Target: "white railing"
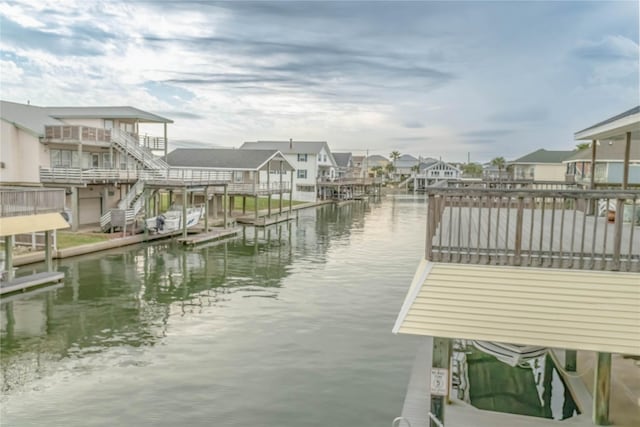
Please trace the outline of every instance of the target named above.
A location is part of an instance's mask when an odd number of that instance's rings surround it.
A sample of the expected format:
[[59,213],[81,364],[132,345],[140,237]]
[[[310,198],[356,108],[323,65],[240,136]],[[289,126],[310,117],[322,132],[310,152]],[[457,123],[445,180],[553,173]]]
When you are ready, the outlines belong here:
[[65,189],[20,189],[4,188],[0,190],[0,217],[18,216],[25,215],[32,215],[51,212],[62,212],[65,204]]
[[290,191],[290,183],[283,181],[281,186],[280,182],[262,183],[232,183],[228,184],[228,192],[232,193],[255,194],[264,194],[286,192]]
[[40,167],[40,178],[41,182],[75,182],[79,183],[88,182],[102,182],[138,180],[139,174],[139,170],[101,169],[97,169],[65,168],[44,168]]
[[111,141],[115,143],[120,148],[143,164],[147,169],[158,170],[168,169],[169,165],[161,159],[156,157],[149,151],[139,145],[139,140],[127,132],[117,129],[112,129],[111,134]]

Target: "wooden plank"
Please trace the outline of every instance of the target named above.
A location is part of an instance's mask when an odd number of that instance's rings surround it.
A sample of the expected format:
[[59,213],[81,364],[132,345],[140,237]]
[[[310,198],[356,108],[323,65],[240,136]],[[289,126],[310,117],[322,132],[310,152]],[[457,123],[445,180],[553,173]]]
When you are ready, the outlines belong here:
[[17,278],[4,282],[0,282],[0,294],[4,294],[26,289],[48,283],[58,282],[64,279],[64,273],[60,272],[43,272]]

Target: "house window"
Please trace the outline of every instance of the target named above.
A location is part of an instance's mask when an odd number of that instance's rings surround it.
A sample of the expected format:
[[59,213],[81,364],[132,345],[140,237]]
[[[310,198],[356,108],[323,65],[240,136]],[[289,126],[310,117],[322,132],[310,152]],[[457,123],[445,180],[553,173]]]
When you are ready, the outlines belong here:
[[326,154],[324,155],[323,156],[323,161],[326,162],[327,162],[327,158]]
[[102,167],[106,169],[108,169],[112,168],[111,155],[110,153],[103,153],[102,156]]
[[445,177],[449,177],[453,176],[453,175],[452,171],[444,171],[444,175]]
[[237,183],[242,183],[243,181],[243,172],[235,171],[233,172],[234,182]]
[[302,169],[298,169],[300,170],[297,170],[297,178],[302,179],[306,179],[307,177],[307,170]]
[[113,129],[114,125],[113,120],[107,119],[105,119],[104,122],[104,128],[107,129]]
[[320,153],[318,156],[318,162],[321,162],[322,160],[322,156]]
[[298,162],[307,162],[307,154],[297,154]]
[[315,192],[315,188],[314,186],[304,185],[298,185],[297,184],[296,189],[298,192]]

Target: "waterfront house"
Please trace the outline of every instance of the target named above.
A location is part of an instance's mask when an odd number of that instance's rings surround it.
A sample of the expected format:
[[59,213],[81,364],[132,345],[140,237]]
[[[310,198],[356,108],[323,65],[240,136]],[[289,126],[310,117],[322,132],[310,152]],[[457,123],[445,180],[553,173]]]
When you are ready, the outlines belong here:
[[337,167],[336,172],[336,178],[340,179],[349,178],[355,178],[359,176],[355,172],[353,158],[352,153],[333,153],[334,158],[336,162]]
[[[596,148],[597,155],[594,173],[594,186],[618,186],[622,183],[623,177],[623,167],[625,152],[625,141],[605,140],[599,143]],[[573,152],[573,155],[563,161],[566,173],[566,178],[568,182],[573,182],[582,186],[590,186],[591,182],[591,157],[592,151],[590,147],[585,149]],[[640,185],[640,143],[633,143],[631,147],[629,161],[629,185]]]
[[[230,207],[233,208],[236,196],[242,199],[243,213],[246,213],[246,198],[254,198],[257,217],[258,197],[266,197],[269,201],[267,205],[270,214],[272,197],[281,200],[288,194],[290,200],[292,194],[291,190],[295,171],[284,155],[277,150],[233,149],[207,148],[180,148],[168,153],[167,162],[174,171],[183,171],[188,176],[194,169],[211,177],[216,176],[219,181],[226,183],[226,193],[230,200]],[[223,207],[224,195],[219,192],[213,194],[207,201],[210,205],[210,210],[215,218]],[[282,202],[278,206],[282,212]]]
[[[624,389],[619,383],[627,378],[611,378],[612,363],[623,363],[621,355],[640,356],[640,320],[638,313],[640,296],[640,190],[629,187],[631,147],[640,143],[640,110],[632,110],[573,134],[576,141],[590,140],[593,159],[604,141],[619,141],[624,147],[622,179],[619,189],[596,190],[577,187],[560,189],[514,188],[507,183],[492,182],[483,188],[458,186],[428,189],[426,248],[393,329],[395,333],[422,335],[430,345],[428,353],[417,357],[402,415],[414,426],[426,426],[433,418],[443,425],[534,425],[513,416],[502,417],[472,408],[449,391],[449,379],[453,374],[460,383],[469,379],[456,365],[451,365],[451,339],[497,343],[496,348],[550,349],[547,360],[564,366],[564,371],[577,371],[577,352],[594,353],[595,368],[592,404],[579,399],[580,415],[571,409],[569,413],[581,418],[575,423],[584,426],[590,416],[596,425],[607,425],[615,415],[608,412],[612,388]],[[564,375],[558,370],[558,378],[575,390],[578,397],[589,393],[576,375]],[[613,216],[603,215],[592,207],[603,203],[616,208]],[[492,396],[497,400],[508,398],[507,393]],[[620,392],[618,399],[629,399],[627,394]],[[493,378],[503,384],[510,379]],[[627,402],[633,408],[638,402]]]
[[392,162],[395,168],[394,172],[394,176],[399,178],[403,176],[407,176],[412,175],[415,171],[415,167],[419,165],[420,162],[419,159],[409,154],[402,154],[399,158]]
[[[167,125],[174,122],[169,119],[132,107],[42,107],[5,101],[1,101],[0,108],[1,125],[0,170],[0,185],[51,186],[66,188],[66,207],[70,210],[66,213],[75,231],[79,225],[99,223],[102,215],[111,209],[117,207],[145,171],[167,169],[166,163],[154,155],[153,151],[166,153],[167,135]],[[161,136],[153,137],[139,134],[139,124],[159,125]]]
[[554,150],[539,149],[517,159],[507,162],[506,166],[511,175],[511,179],[520,180],[551,181],[564,182],[565,178],[566,166],[562,163],[577,152],[573,150],[566,150],[562,151]]
[[413,179],[413,191],[424,191],[427,186],[433,185],[442,182],[457,180],[460,178],[462,173],[460,169],[450,164],[443,161],[429,158],[423,161],[418,164],[418,171],[413,170],[410,179]]
[[321,141],[292,141],[268,141],[246,142],[239,148],[243,150],[249,149],[256,150],[277,150],[283,155],[296,171],[293,181],[293,199],[298,201],[315,202],[318,196],[318,183],[322,181],[333,181],[336,176],[337,165],[327,142]]

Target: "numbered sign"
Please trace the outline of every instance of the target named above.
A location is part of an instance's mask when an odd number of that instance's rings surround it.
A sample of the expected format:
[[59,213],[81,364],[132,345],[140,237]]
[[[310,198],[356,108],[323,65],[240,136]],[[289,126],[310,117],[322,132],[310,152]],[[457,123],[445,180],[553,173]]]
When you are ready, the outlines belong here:
[[448,391],[448,384],[449,380],[448,375],[448,370],[441,368],[431,368],[431,385],[430,389],[432,397],[433,395],[441,396],[446,396]]

